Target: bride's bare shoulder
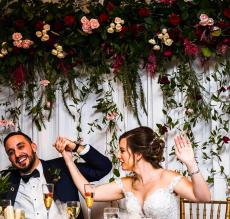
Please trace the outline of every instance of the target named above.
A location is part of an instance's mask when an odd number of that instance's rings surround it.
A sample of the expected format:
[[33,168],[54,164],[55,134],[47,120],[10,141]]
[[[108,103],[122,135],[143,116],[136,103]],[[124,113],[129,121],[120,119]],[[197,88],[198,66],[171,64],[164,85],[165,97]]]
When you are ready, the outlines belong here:
[[165,181],[171,182],[174,177],[182,175],[180,173],[175,171],[171,170],[164,169],[162,172],[162,179]]

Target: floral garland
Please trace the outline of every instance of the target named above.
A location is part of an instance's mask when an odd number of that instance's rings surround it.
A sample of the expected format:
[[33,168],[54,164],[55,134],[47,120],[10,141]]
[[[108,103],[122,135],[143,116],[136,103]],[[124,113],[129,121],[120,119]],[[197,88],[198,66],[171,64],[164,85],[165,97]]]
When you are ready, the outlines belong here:
[[[219,124],[211,133],[209,140],[203,144],[203,148],[212,145],[216,145],[216,150],[210,149],[211,156],[203,153],[204,159],[210,159],[215,156],[220,160],[219,153],[229,141],[227,121],[225,117],[229,115],[229,104],[227,100],[229,89],[229,75],[230,67],[228,59],[230,52],[230,10],[228,1],[210,0],[107,0],[103,2],[87,1],[77,2],[73,0],[49,2],[26,0],[1,0],[0,5],[0,85],[10,88],[9,101],[0,104],[6,106],[6,114],[15,124],[22,111],[21,105],[15,107],[10,104],[16,100],[24,100],[25,110],[40,130],[45,125],[45,121],[51,117],[57,90],[62,92],[63,102],[71,116],[76,119],[66,101],[70,97],[75,104],[81,106],[90,94],[94,93],[98,95],[97,103],[94,108],[103,115],[101,120],[94,121],[90,124],[91,130],[95,128],[101,129],[101,124],[107,125],[111,135],[110,147],[112,155],[115,150],[113,142],[117,140],[116,133],[116,121],[123,118],[112,99],[112,89],[106,92],[102,89],[102,84],[106,82],[110,88],[111,80],[122,82],[124,93],[125,105],[130,108],[141,125],[137,111],[139,104],[146,114],[145,99],[141,81],[140,70],[152,77],[159,77],[158,81],[163,91],[166,123],[158,124],[159,132],[163,134],[170,129],[181,129],[185,131],[193,138],[192,129],[197,123],[198,119],[207,121],[214,120]],[[203,71],[203,78],[207,70],[207,66],[215,62],[214,73],[206,77],[207,81],[213,80],[217,85],[216,92],[208,97],[220,107],[220,112],[207,103],[204,88],[200,82],[200,78],[194,72],[192,64],[195,62]],[[185,116],[182,122],[171,118],[169,111],[184,108]],[[178,91],[183,92],[185,97],[184,103],[180,105],[176,101],[174,97]],[[171,66],[176,66],[177,70],[169,74],[167,70]],[[80,124],[77,129],[80,134],[81,130]],[[221,163],[221,173],[225,174]],[[77,112],[82,112],[80,107]],[[226,180],[230,181],[227,175]]]

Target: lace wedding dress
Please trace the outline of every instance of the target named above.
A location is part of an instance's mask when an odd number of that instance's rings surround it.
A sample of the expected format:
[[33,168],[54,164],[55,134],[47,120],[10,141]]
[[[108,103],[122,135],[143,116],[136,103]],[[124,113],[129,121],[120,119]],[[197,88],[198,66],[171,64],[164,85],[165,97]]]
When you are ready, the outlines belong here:
[[172,181],[168,187],[164,188],[160,188],[150,194],[145,200],[143,206],[139,203],[139,201],[135,195],[131,192],[125,192],[124,187],[121,179],[116,179],[116,182],[119,187],[123,192],[125,196],[126,209],[129,215],[134,219],[138,219],[144,217],[146,217],[154,219],[178,219],[179,217],[179,199],[175,194],[173,191],[174,186],[178,183],[182,176],[176,176]]

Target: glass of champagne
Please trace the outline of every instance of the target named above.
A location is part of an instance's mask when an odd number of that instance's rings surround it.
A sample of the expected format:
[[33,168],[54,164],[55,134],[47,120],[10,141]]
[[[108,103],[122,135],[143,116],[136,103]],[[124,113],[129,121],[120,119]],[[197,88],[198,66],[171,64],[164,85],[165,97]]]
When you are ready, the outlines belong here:
[[68,201],[66,204],[67,210],[67,214],[69,219],[76,219],[78,216],[80,212],[80,202],[78,201]]
[[54,185],[55,184],[44,184],[42,185],[43,195],[44,203],[47,210],[47,219],[49,219],[49,210],[52,204],[53,199]]
[[91,210],[93,205],[94,199],[94,194],[95,184],[89,183],[90,184],[85,184],[84,187],[85,197],[85,201],[87,206],[88,212],[88,219],[91,219]]

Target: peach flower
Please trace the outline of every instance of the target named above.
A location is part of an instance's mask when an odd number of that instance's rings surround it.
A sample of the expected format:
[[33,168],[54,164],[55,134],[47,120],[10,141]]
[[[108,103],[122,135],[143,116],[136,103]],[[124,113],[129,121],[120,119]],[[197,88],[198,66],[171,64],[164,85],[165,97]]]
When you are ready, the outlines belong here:
[[90,19],[90,25],[92,29],[97,29],[100,25],[97,19]]
[[17,32],[12,35],[12,39],[15,41],[23,39],[22,38],[22,34]]

